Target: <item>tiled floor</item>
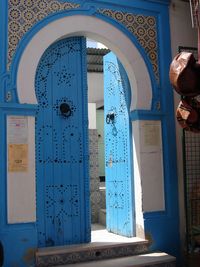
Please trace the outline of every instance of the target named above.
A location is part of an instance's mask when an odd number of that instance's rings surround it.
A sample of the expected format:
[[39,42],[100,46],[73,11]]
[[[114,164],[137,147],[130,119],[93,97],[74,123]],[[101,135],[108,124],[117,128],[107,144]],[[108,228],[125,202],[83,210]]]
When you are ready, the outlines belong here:
[[104,226],[103,226],[99,224],[93,224],[92,227],[91,240],[92,244],[93,242],[110,243],[129,243],[136,242],[144,240],[143,239],[136,237],[134,237],[130,238],[114,234],[107,231]]

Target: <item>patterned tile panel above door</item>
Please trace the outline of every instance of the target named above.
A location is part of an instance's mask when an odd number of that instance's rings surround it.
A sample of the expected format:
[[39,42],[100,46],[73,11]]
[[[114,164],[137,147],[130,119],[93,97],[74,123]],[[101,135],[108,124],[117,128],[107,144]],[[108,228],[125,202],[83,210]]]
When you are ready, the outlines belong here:
[[100,13],[109,17],[124,25],[136,38],[147,54],[152,64],[153,70],[156,78],[159,83],[158,55],[158,51],[156,23],[156,18],[153,16],[146,16],[138,14],[135,14],[107,9],[100,9],[99,12]]
[[29,30],[37,23],[49,15],[60,11],[78,8],[81,5],[68,2],[60,2],[57,0],[9,0],[8,11],[8,56],[7,67],[9,68],[12,61],[13,56],[19,43],[21,39],[25,34]]

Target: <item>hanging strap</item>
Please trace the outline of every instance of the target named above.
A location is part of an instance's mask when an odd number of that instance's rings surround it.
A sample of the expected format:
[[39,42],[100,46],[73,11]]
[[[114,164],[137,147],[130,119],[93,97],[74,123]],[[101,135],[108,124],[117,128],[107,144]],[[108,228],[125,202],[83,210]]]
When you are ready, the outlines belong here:
[[197,23],[195,24],[197,24],[198,36],[198,63],[200,63],[200,0],[196,0],[195,2],[196,2],[195,10],[195,14]]
[[200,0],[190,0],[190,6],[191,14],[192,26],[193,28],[197,28],[198,32],[198,63],[200,63]]
[[198,28],[198,62],[200,65],[200,25]]

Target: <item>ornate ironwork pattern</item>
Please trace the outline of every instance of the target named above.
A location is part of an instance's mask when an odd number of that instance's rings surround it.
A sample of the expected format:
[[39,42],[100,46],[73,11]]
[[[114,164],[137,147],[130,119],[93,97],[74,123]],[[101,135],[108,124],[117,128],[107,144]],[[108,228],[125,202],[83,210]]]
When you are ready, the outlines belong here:
[[[108,195],[107,195],[109,199],[108,202],[110,207],[116,209],[123,209],[124,207],[124,182],[122,181],[113,180],[112,182],[111,180],[113,190],[112,191],[110,190],[108,191]],[[111,188],[110,185],[109,188]]]
[[152,64],[156,79],[159,81],[158,57],[157,33],[156,26],[156,20],[154,16],[147,16],[135,14],[124,12],[107,9],[99,9],[99,13],[100,13],[112,18],[118,22],[124,25],[137,39],[146,52]]
[[[40,128],[39,128],[37,132],[38,136],[37,150],[38,152],[38,159],[39,163],[43,164],[48,163],[60,163],[60,161],[58,158],[58,135],[55,129],[50,125],[44,125]],[[54,142],[54,155],[48,150],[45,151],[45,154],[43,154],[43,150],[42,145],[43,144],[45,140],[50,143]]]
[[[82,137],[80,132],[79,131],[78,127],[77,127],[73,125],[69,125],[65,127],[65,128],[62,135],[62,158],[64,163],[71,163],[71,164],[75,163],[82,164],[83,162],[83,150]],[[74,150],[72,146],[74,145],[72,144],[76,144],[78,148],[78,150]]]
[[71,86],[71,82],[70,84],[71,78],[75,75],[70,73],[69,72],[66,67],[67,66],[63,66],[62,70],[59,72],[55,72],[55,74],[58,78],[58,85],[64,84],[67,85],[68,83],[68,86]]
[[[77,217],[79,214],[79,206],[78,201],[79,203],[78,196],[79,196],[78,191],[78,186],[76,185],[71,184],[67,185],[59,184],[61,185],[50,185],[46,186],[46,204],[45,202],[46,209],[45,207],[46,214],[46,218],[50,219],[53,224],[55,223],[54,219],[65,220],[66,220],[70,217]],[[57,205],[56,214],[55,212],[54,217],[52,216],[55,205]],[[69,206],[70,204],[70,208],[69,210]]]
[[68,2],[60,2],[57,0],[9,0],[8,13],[8,20],[9,24],[8,25],[8,61],[7,63],[9,68],[14,54],[19,43],[21,39],[35,24],[51,14],[64,10],[74,9],[79,7],[81,5]]

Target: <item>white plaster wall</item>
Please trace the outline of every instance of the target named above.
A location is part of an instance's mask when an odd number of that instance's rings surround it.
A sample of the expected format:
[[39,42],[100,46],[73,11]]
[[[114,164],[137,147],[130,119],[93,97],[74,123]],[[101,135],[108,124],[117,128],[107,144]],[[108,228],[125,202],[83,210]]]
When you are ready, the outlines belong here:
[[[8,223],[19,223],[36,222],[36,203],[35,172],[35,117],[27,116],[27,133],[25,133],[25,140],[27,137],[28,151],[28,170],[25,172],[9,172],[7,166],[7,219]],[[9,123],[7,126],[7,146],[9,143],[9,138],[10,134]],[[9,118],[13,116],[8,116]]]
[[162,134],[161,123],[160,121],[153,121],[140,121],[139,124],[140,141],[141,161],[141,176],[143,199],[143,212],[164,211],[165,209],[165,204],[164,185],[163,162]]
[[103,73],[88,73],[88,101],[91,103],[96,103],[97,107],[97,108],[102,106],[104,103],[104,86],[103,77]]
[[133,121],[132,124],[132,132],[133,152],[133,165],[134,181],[135,199],[136,203],[135,208],[136,230],[136,236],[143,238],[145,238],[144,226],[143,209],[143,203],[142,186],[141,167],[140,143],[140,140],[139,121]]
[[[172,59],[178,52],[178,47],[181,46],[197,47],[197,33],[196,29],[192,29],[190,11],[189,3],[183,2],[179,0],[172,0],[170,8],[170,19],[171,33],[171,37]],[[182,247],[184,247],[185,241],[185,222],[184,199],[184,194],[183,171],[183,159],[182,154],[183,156],[182,145],[182,130],[176,121],[176,133],[177,155],[178,178],[179,182],[179,196],[180,218],[180,227],[181,239]],[[174,91],[174,115],[176,110],[176,109],[180,100],[180,96]]]
[[133,167],[134,177],[135,198],[137,203],[136,207],[136,235],[144,239],[144,225],[143,212],[161,211],[165,210],[164,182],[163,175],[163,164],[161,130],[161,125],[160,121],[133,121],[132,124],[133,155],[134,163]]
[[96,129],[96,104],[94,103],[88,103],[88,113],[89,127],[88,125],[89,129]]

